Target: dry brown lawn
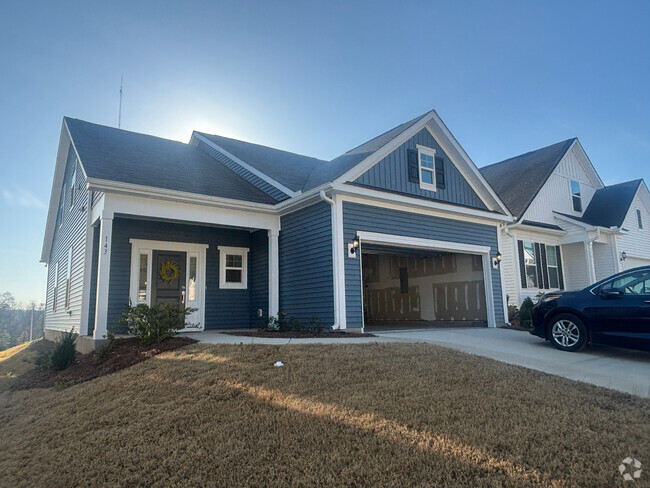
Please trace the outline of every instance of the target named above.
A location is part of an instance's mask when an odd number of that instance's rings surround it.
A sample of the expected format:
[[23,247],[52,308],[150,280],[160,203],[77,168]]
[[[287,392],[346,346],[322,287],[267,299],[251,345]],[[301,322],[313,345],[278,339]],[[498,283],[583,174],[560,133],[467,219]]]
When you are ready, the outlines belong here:
[[[650,468],[650,401],[430,345],[398,344],[367,345],[253,346],[192,346],[166,353],[119,372],[62,390],[48,389],[0,393],[0,486],[84,486],[492,486],[626,486],[616,468],[626,456],[636,457]],[[630,487],[647,486],[649,471]],[[285,367],[273,368],[275,360],[284,361]]]

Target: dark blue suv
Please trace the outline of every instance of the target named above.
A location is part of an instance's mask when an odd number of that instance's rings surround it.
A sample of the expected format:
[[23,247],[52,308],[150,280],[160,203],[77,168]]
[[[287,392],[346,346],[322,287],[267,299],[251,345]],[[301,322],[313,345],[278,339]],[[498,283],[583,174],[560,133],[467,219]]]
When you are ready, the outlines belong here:
[[579,291],[548,293],[532,308],[532,334],[548,340],[557,348],[564,351],[579,351],[588,342],[650,351],[650,266],[644,266],[619,273]]

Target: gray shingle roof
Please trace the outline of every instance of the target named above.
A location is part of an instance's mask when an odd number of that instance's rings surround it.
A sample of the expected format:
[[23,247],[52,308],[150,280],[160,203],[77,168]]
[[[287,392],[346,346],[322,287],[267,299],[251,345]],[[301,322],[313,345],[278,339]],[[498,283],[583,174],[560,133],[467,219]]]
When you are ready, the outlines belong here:
[[84,168],[88,177],[187,192],[203,195],[234,199],[258,203],[275,204],[275,200],[196,147],[183,143],[91,123],[76,119],[66,117],[65,121]]
[[482,174],[514,216],[521,217],[567,151],[577,138],[573,138],[487,166],[480,168]]
[[252,166],[293,191],[302,190],[313,170],[319,166],[327,164],[325,161],[318,159],[252,143],[220,136],[196,132],[246,163]]
[[426,114],[422,114],[414,119],[399,125],[380,135],[350,150],[338,157],[330,161],[326,161],[273,148],[229,138],[196,132],[248,164],[254,167],[278,182],[295,191],[306,191],[334,180],[355,166],[368,156],[417,122]]
[[596,226],[609,227],[613,226],[617,227],[621,227],[639,187],[643,180],[639,179],[614,185],[607,186],[596,191],[582,217],[582,221]]

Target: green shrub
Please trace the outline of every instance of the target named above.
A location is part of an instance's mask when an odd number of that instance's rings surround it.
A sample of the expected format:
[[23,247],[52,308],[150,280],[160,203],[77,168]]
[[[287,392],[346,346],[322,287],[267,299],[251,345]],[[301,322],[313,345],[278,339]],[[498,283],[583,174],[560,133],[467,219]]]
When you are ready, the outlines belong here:
[[532,319],[531,310],[534,305],[533,300],[528,296],[523,302],[519,310],[520,326],[523,328],[530,328],[532,324]]
[[73,363],[76,355],[76,348],[75,343],[77,335],[72,330],[65,334],[59,339],[57,340],[56,345],[50,357],[50,368],[56,371],[61,371],[65,369]]
[[178,305],[166,304],[160,304],[150,307],[145,304],[140,304],[134,307],[129,306],[125,309],[119,322],[128,332],[140,338],[142,344],[147,345],[147,344],[158,343],[175,335],[179,330],[185,327],[185,318],[198,309]]
[[109,331],[106,336],[107,342],[103,344],[99,347],[95,349],[94,354],[101,360],[105,359],[106,356],[114,349],[115,343],[115,335]]

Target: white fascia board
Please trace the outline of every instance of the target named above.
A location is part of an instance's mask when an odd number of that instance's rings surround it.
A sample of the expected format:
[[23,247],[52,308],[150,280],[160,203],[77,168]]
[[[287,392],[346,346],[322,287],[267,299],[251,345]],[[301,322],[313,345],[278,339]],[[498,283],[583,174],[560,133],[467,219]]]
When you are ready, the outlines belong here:
[[71,141],[65,122],[62,125],[57,155],[49,205],[45,231],[40,261],[46,263],[50,253],[55,230],[59,203],[65,171],[67,156],[67,149]]
[[333,187],[331,183],[327,183],[312,189],[293,198],[286,200],[275,205],[275,209],[282,215],[293,212],[299,209],[313,204],[321,200],[320,195],[321,191],[330,191]]
[[[471,177],[468,177],[467,170],[463,171],[463,165],[455,164],[466,180],[478,195],[483,197],[482,200],[486,198],[485,191],[489,195],[498,208],[507,215],[512,215],[508,209],[488,183],[480,172],[478,168],[442,120],[434,109],[432,117],[444,137],[451,145],[465,163],[465,168],[469,169],[472,175],[477,178],[478,182],[480,183],[480,187],[474,184]],[[443,148],[448,155],[452,152],[448,150],[440,139],[433,134],[434,137]]]
[[577,154],[584,168],[589,176],[591,181],[597,189],[603,188],[605,186],[603,182],[586,152],[577,138],[576,139],[569,148],[567,152],[573,150],[571,149],[576,149]]
[[228,208],[238,208],[252,210],[264,213],[273,213],[275,209],[275,205],[251,202],[219,197],[210,196],[181,191],[171,190],[148,186],[93,178],[88,178],[88,185],[89,189],[107,192],[128,194],[186,203],[194,203],[204,205],[211,205]]
[[157,218],[189,223],[198,223],[252,229],[280,230],[280,216],[261,212],[254,209],[247,209],[226,208],[222,206],[202,205],[196,202],[191,203],[116,193],[104,194],[104,204],[102,216],[106,218],[113,218],[116,214],[129,216]]
[[493,225],[503,222],[512,222],[514,217],[496,213],[428,200],[398,195],[378,190],[369,189],[347,184],[334,185],[335,193],[343,195],[345,200],[365,204],[385,207],[408,212],[420,213],[442,217]]
[[231,159],[244,168],[284,193],[290,197],[296,196],[300,193],[292,190],[275,180],[256,168],[250,165],[215,143],[211,141],[197,132],[193,132],[190,143],[191,145],[193,139],[199,140]]
[[407,140],[412,137],[423,128],[433,113],[433,110],[423,116],[420,120],[404,131],[400,133],[391,140],[368,156],[352,168],[334,180],[333,184],[342,183],[354,180],[363,174],[373,166],[387,156]]

